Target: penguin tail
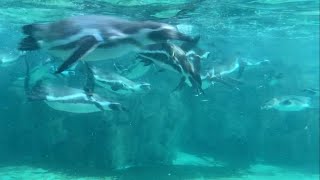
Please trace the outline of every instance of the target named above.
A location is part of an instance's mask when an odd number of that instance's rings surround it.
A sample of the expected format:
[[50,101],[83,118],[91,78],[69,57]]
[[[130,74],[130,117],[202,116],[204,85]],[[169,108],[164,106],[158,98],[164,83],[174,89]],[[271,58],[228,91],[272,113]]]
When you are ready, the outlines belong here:
[[18,50],[25,51],[31,51],[40,49],[40,45],[39,44],[35,38],[31,36],[26,36],[28,37],[23,38],[20,43],[18,49]]

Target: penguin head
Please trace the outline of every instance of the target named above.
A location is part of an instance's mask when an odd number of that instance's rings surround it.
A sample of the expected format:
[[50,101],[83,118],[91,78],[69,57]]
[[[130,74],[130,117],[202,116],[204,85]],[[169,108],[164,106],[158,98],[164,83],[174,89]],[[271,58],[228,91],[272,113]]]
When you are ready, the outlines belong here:
[[159,28],[155,29],[151,29],[153,30],[149,32],[148,37],[150,39],[155,42],[164,42],[168,40],[178,40],[190,42],[195,40],[191,37],[178,31],[175,27],[166,24],[162,24]]

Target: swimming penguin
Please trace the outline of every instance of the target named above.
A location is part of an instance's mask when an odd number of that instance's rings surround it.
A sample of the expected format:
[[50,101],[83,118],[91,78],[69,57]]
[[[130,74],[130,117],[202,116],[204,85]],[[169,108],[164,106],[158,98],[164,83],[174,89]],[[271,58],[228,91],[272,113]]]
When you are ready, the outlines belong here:
[[228,75],[238,70],[238,77],[240,77],[239,73],[241,75],[244,69],[243,66],[246,64],[241,62],[237,53],[237,55],[222,61],[214,61],[210,66],[204,75],[201,76],[201,77],[203,84],[203,89],[206,89],[212,86],[216,83],[220,83],[230,88],[234,88],[239,90],[238,85],[244,84],[241,81],[227,76]]
[[319,96],[319,91],[320,93],[319,89],[315,88],[308,88],[304,89],[301,91],[309,95],[314,96]]
[[132,81],[118,74],[114,73],[103,73],[99,70],[95,68],[93,68],[94,76],[95,81],[98,86],[105,88],[111,92],[118,94],[126,95],[134,93],[146,92],[150,90],[152,86],[148,83],[142,82],[141,83]]
[[[235,88],[239,90],[238,86],[243,84],[243,81],[239,80],[242,76],[245,69],[251,68],[262,65],[268,64],[271,62],[268,60],[264,60],[255,62],[249,59],[243,58],[240,57],[240,53],[238,52],[232,56],[221,61],[214,61],[209,68],[209,69],[203,77],[203,81],[205,85],[204,87],[210,87],[210,84],[214,84],[216,81],[232,88]],[[238,72],[236,78],[233,78],[226,75],[228,75],[233,73],[237,71]]]
[[270,64],[270,60],[266,59],[259,61],[255,61],[245,58],[239,58],[238,62],[239,64],[239,68],[238,72],[237,79],[241,78],[245,70],[245,69],[249,69]]
[[280,97],[276,97],[266,102],[261,108],[262,109],[268,110],[269,109],[275,109],[279,111],[301,111],[308,108],[311,108],[311,98],[302,96],[284,96]]
[[206,74],[201,76],[203,84],[203,88],[206,89],[210,87],[216,83],[220,83],[230,88],[234,88],[238,89],[238,85],[244,84],[243,83],[243,82],[237,79],[226,76],[229,74],[233,72],[238,69],[240,65],[239,65],[238,61],[236,61],[229,64],[229,62],[227,63],[217,62],[219,63],[214,63],[206,73]]
[[208,72],[208,75],[215,76],[222,76],[230,74],[236,71],[238,71],[237,78],[236,76],[237,79],[241,78],[245,70],[245,69],[254,67],[267,64],[270,64],[270,61],[268,60],[257,61],[257,62],[251,60],[246,58],[242,58],[240,53],[238,52],[233,55],[222,60],[218,61],[214,61],[211,68]]
[[196,91],[198,95],[204,93],[202,89],[202,83],[200,73],[201,66],[200,61],[201,57],[194,55],[194,59],[193,63],[191,63],[183,50],[178,46],[168,42],[166,43],[162,43],[150,45],[146,48],[139,52],[138,56],[145,65],[150,65],[154,63],[155,64],[164,69],[168,69],[168,70],[176,72],[182,75],[182,77],[178,85],[174,90],[178,90],[182,88],[185,83],[193,87]]
[[[104,111],[108,110],[115,111],[128,111],[120,103],[108,101],[101,97],[96,94],[92,93],[93,89],[92,83],[86,83],[84,89],[77,89],[64,86],[60,86],[49,84],[45,84],[40,79],[34,86],[30,87],[30,77],[29,66],[26,61],[27,66],[26,71],[26,75],[24,83],[25,93],[29,101],[42,101],[46,103],[50,107],[56,110],[61,111],[73,113],[90,113]],[[87,77],[88,81],[92,81],[92,77]]]
[[175,27],[167,24],[150,21],[131,21],[115,17],[98,15],[87,15],[83,16],[76,16],[45,24],[30,24],[22,27],[23,32],[27,37],[21,40],[18,50],[29,51],[43,49],[47,50],[51,55],[65,59],[64,63],[57,69],[56,73],[60,73],[67,69],[78,60],[81,59],[87,61],[95,61],[116,58],[133,51],[137,51],[147,45],[162,42],[169,40],[193,41],[193,38],[177,31]]

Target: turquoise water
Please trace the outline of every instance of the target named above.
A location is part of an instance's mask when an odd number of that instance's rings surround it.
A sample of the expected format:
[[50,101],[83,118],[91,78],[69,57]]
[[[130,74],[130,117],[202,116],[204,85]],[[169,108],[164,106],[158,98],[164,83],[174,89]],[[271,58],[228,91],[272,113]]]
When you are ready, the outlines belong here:
[[[319,14],[319,1],[307,0],[278,0],[226,1],[212,0],[138,1],[98,0],[94,1],[78,0],[69,1],[61,0],[50,0],[42,1],[30,0],[12,1],[6,0],[0,2],[0,99],[0,180],[23,179],[131,179],[135,180],[152,179],[175,179],[262,180],[266,179],[311,180],[319,179]],[[112,92],[101,87],[96,84],[94,92],[107,99],[120,103],[127,108],[128,112],[111,111],[77,114],[54,109],[43,101],[28,101],[24,89],[24,79],[26,75],[26,66],[24,60],[28,61],[31,69],[31,81],[37,78],[56,82],[64,87],[70,87],[82,90],[85,80],[83,71],[77,69],[61,76],[54,76],[52,71],[53,66],[60,65],[63,61],[44,50],[23,53],[18,50],[19,43],[24,36],[21,31],[21,27],[26,24],[56,21],[71,16],[87,15],[91,14],[110,15],[138,21],[147,20],[172,24],[181,32],[191,37],[201,36],[196,48],[210,55],[201,59],[201,69],[200,73],[203,77],[214,68],[216,73],[227,62],[239,59],[246,63],[242,76],[238,78],[239,68],[220,75],[225,83],[217,82],[210,86],[202,79],[204,94],[197,96],[192,87],[186,86],[181,90],[172,92],[181,78],[181,74],[162,69],[156,65],[136,67],[138,52],[131,52],[118,58],[103,61],[89,62],[90,66],[100,68],[105,72],[118,73],[136,83],[145,82],[150,83],[150,90],[139,92],[131,90],[129,95]],[[269,109],[265,105],[276,97],[282,107],[274,106]],[[170,41],[180,47],[180,41]],[[130,67],[136,68],[134,72],[129,72]]]

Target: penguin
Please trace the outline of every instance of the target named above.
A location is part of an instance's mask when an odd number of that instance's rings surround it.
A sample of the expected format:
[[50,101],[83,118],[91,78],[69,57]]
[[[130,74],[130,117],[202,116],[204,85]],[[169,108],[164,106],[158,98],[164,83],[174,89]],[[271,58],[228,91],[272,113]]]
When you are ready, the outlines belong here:
[[245,58],[241,58],[240,55],[242,55],[238,52],[233,55],[222,60],[218,60],[213,62],[209,71],[208,70],[208,75],[212,76],[210,77],[217,76],[224,76],[236,72],[234,71],[238,71],[238,73],[236,78],[239,79],[242,77],[243,73],[247,68],[252,67],[268,64],[271,62],[269,60],[265,60],[254,62],[251,60]]
[[43,24],[30,24],[22,26],[22,32],[27,36],[21,40],[18,49],[24,51],[30,51],[42,49],[55,56],[66,60],[57,68],[56,74],[60,73],[67,69],[80,59],[86,61],[96,61],[110,59],[120,57],[127,53],[137,51],[147,45],[163,42],[169,40],[192,41],[195,39],[194,38],[179,32],[175,27],[168,24],[151,21],[133,21],[111,16],[95,15],[84,15],[71,17],[54,22]]
[[146,66],[153,64],[155,64],[161,68],[164,69],[179,73],[182,76],[178,85],[173,91],[179,90],[186,84],[192,87],[196,90],[197,95],[204,94],[202,87],[202,82],[200,74],[201,65],[200,62],[201,57],[197,55],[193,55],[194,60],[192,64],[190,60],[189,60],[185,52],[178,46],[172,43],[166,42],[167,43],[162,43],[150,45],[145,48],[139,52],[138,57],[144,62]]
[[261,109],[265,110],[274,109],[280,111],[288,111],[286,112],[295,111],[301,111],[309,108],[313,108],[311,106],[311,98],[303,96],[296,96],[293,95],[289,96],[285,96],[277,97],[273,98],[265,103],[261,108]]
[[42,101],[46,103],[50,108],[60,111],[72,113],[85,113],[104,112],[108,110],[113,111],[127,111],[127,109],[117,102],[112,102],[105,99],[96,94],[93,93],[93,89],[94,87],[92,81],[92,73],[90,72],[87,73],[88,75],[86,84],[83,89],[79,89],[48,83],[44,84],[42,80],[38,80],[34,86],[30,86],[30,76],[29,65],[26,60],[26,76],[24,80],[24,85],[25,93],[27,97],[28,101]]
[[[240,53],[238,52],[234,54],[234,55],[220,61],[214,61],[208,69],[209,69],[203,77],[203,82],[207,85],[203,87],[208,87],[216,82],[222,83],[223,84],[231,88],[235,88],[239,90],[238,86],[243,84],[243,81],[240,80],[245,70],[246,69],[262,65],[270,64],[270,61],[266,59],[266,60],[259,61],[255,62],[249,59],[243,58],[240,57]],[[236,78],[229,77],[228,75],[233,73],[236,72],[237,70],[237,73]]]
[[140,93],[149,91],[151,89],[151,85],[149,83],[143,82],[135,82],[131,80],[127,79],[127,78],[115,73],[103,73],[99,70],[97,68],[93,68],[94,76],[95,81],[97,85],[108,90],[109,91],[118,94],[124,95],[128,95],[134,93]]
[[237,70],[239,71],[239,74],[242,74],[242,66],[245,64],[240,61],[237,53],[236,55],[221,61],[213,61],[213,63],[209,65],[208,69],[201,77],[203,84],[203,89],[205,89],[209,88],[215,84],[216,83],[220,83],[230,88],[235,88],[239,90],[237,86],[243,83],[240,80],[225,76]]
[[303,89],[302,92],[307,94],[311,96],[315,96],[319,97],[319,89],[317,88],[305,88],[307,89]]
[[[234,71],[238,70],[240,71],[240,66],[243,66],[244,64],[245,63],[241,63],[239,58],[238,55],[236,55],[222,60],[220,61],[214,61],[210,70],[207,72],[209,76],[213,77],[214,76],[223,76],[234,72]],[[238,72],[240,73],[242,72]]]

